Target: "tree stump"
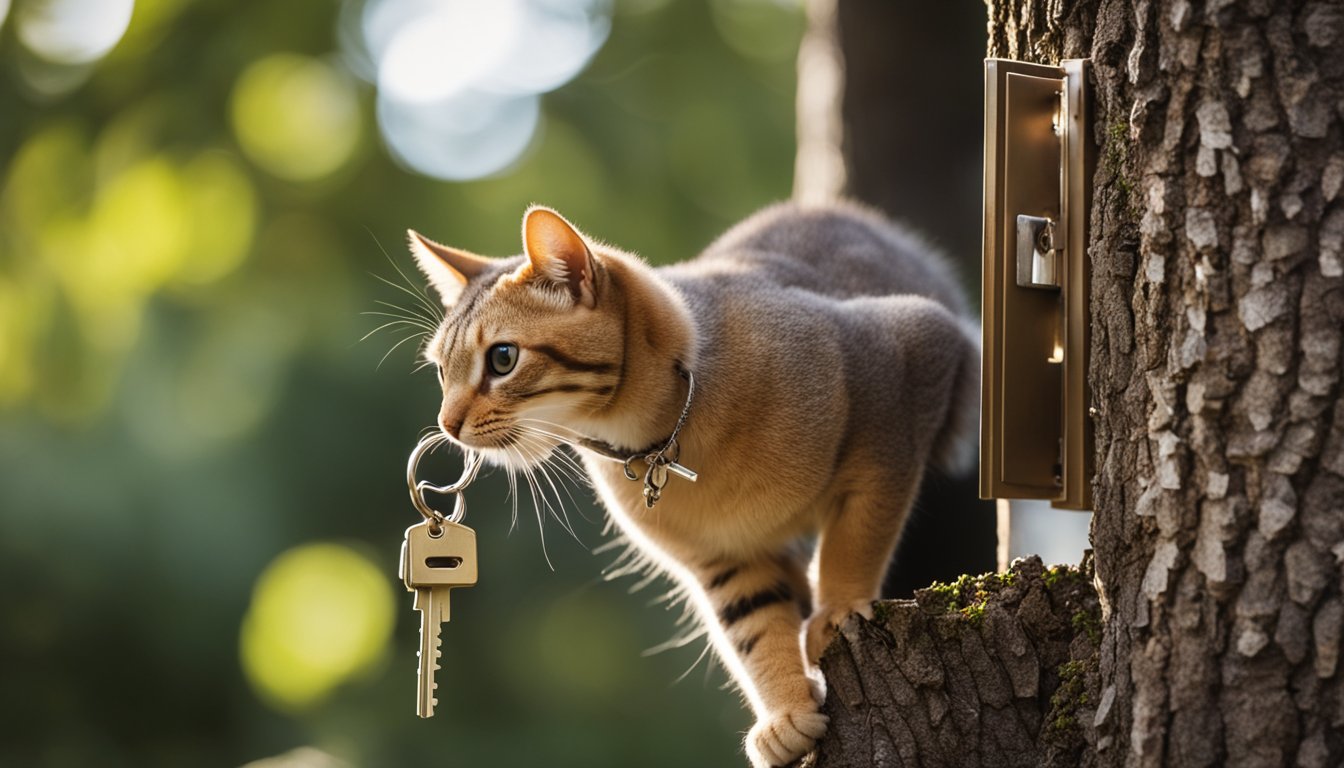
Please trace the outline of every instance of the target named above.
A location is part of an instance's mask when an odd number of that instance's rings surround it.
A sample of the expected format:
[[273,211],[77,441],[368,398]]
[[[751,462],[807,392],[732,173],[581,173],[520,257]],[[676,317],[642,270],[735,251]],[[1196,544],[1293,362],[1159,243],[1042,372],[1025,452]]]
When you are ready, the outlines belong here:
[[1100,633],[1100,608],[1087,560],[1079,570],[1065,565],[1046,570],[1038,557],[1016,561],[1006,573],[971,577],[917,591],[915,599],[878,602],[872,621],[853,615],[820,661],[829,688],[824,710],[831,720],[829,733],[797,768],[883,768],[901,766],[983,766],[987,768],[1090,765],[1097,705],[1098,676],[1096,651]]

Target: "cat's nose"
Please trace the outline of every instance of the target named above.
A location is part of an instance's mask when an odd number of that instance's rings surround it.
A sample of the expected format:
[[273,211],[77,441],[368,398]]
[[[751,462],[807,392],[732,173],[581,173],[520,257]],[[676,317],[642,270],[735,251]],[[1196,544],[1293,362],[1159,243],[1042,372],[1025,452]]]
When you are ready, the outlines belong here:
[[459,437],[462,428],[466,418],[466,409],[450,409],[445,405],[441,410],[439,418],[439,423],[446,434],[455,439]]
[[461,429],[464,419],[459,417],[455,420],[451,420],[447,418],[441,418],[440,423],[442,428],[447,434],[455,439],[459,437]]

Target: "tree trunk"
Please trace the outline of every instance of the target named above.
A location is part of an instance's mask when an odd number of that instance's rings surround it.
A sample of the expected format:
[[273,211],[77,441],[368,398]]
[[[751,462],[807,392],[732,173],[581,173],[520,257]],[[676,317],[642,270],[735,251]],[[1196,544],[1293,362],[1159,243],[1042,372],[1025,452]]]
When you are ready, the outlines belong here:
[[[865,202],[908,224],[943,250],[969,279],[979,274],[979,233],[965,222],[978,221],[979,191],[984,11],[978,3],[917,0],[808,0],[809,28],[799,54],[798,139],[795,197],[804,200],[825,200],[840,195]],[[950,581],[962,574],[989,571],[996,566],[996,521],[993,503],[979,500],[974,475],[952,479],[931,473],[922,486],[883,589],[884,597],[906,597],[935,580]]]
[[[1341,329],[1344,325],[1344,53],[1344,7],[1340,3],[1275,0],[990,0],[989,55],[1046,63],[1074,57],[1092,58],[1098,167],[1091,211],[1092,387],[1097,450],[1092,541],[1102,609],[1094,738],[1079,759],[1102,765],[1261,766],[1344,766],[1344,675],[1339,668],[1344,607],[1344,407],[1340,407]],[[891,648],[848,629],[852,657],[872,660],[851,669],[905,669],[912,653],[899,644]],[[893,705],[869,707],[867,716],[895,733],[912,706],[892,697]],[[901,753],[868,765],[967,764],[936,752]],[[826,760],[845,731],[836,728],[820,749],[819,767],[856,764]],[[1009,764],[1013,753],[979,753],[977,765]],[[844,666],[828,656],[827,677],[844,678]]]
[[1338,117],[1344,92],[1344,7],[1335,2],[1095,1],[1071,3],[992,3],[990,55],[1046,61],[1087,55],[1094,60],[1098,157],[1090,249],[1093,277],[1091,385],[1096,406],[1097,466],[1093,543],[1106,616],[1101,653],[1100,757],[1103,765],[1270,765],[1337,766],[1344,763],[1344,676],[1338,671],[1342,619],[1340,563],[1344,561],[1344,419],[1339,382],[1344,296],[1340,254],[1344,233],[1344,140]]

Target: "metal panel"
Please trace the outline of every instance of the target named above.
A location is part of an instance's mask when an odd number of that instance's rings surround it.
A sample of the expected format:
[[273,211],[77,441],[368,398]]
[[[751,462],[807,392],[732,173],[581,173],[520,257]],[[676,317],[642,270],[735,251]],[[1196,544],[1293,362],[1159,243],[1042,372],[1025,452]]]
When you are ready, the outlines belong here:
[[[1083,62],[1067,62],[1064,68],[990,59],[986,61],[986,108],[983,319],[984,339],[981,464],[982,497],[1050,499],[1057,504],[1081,509],[1090,503],[1091,428],[1086,415],[1086,220],[1090,154],[1083,98]],[[1031,270],[1018,271],[1019,217],[1037,232],[1053,234],[1032,253],[1030,234],[1024,234],[1023,259],[1033,260],[1039,274],[1041,251],[1047,250],[1058,266],[1059,287],[1021,277]]]

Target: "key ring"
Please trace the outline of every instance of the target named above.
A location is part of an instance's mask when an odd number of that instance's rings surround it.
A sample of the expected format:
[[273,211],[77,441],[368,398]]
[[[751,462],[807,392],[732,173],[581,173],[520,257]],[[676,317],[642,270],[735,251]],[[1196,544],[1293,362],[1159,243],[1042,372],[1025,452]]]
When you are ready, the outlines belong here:
[[[416,474],[419,462],[423,455],[445,441],[441,435],[432,434],[421,439],[409,457],[407,468],[407,481],[412,504],[431,526],[431,531],[440,530],[443,522],[458,523],[464,518],[466,509],[462,491],[474,481],[483,463],[481,455],[471,450],[466,450],[463,473],[456,482],[443,486],[437,486],[427,481],[417,481]],[[445,515],[429,506],[423,495],[426,490],[439,494],[455,494],[454,509],[450,515]]]

